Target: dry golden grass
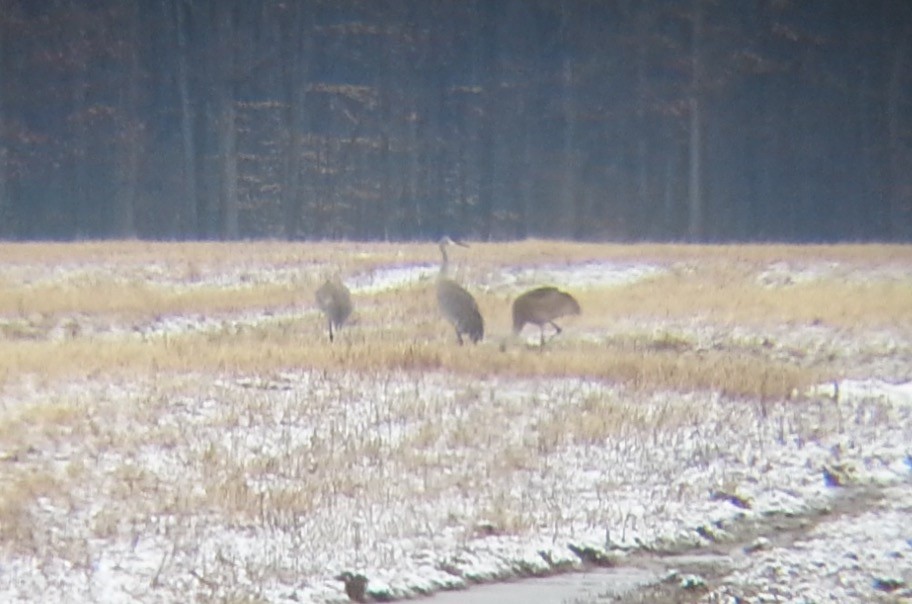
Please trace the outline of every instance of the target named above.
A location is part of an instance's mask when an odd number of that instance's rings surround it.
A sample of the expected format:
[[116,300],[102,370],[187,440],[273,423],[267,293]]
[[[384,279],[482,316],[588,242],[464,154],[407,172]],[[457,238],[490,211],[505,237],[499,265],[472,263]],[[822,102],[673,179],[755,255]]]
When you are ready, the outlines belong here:
[[[773,263],[838,263],[841,270],[865,271],[886,265],[912,266],[912,246],[762,246],[605,245],[533,240],[506,244],[476,244],[453,258],[459,275],[476,294],[487,324],[487,341],[479,347],[456,347],[451,329],[438,315],[432,281],[355,298],[357,316],[334,347],[326,343],[322,321],[312,311],[312,291],[330,271],[349,276],[384,266],[438,262],[438,252],[433,244],[293,243],[266,242],[245,244],[120,242],[68,244],[2,244],[0,252],[9,263],[27,265],[33,274],[59,267],[103,265],[108,270],[90,280],[46,280],[31,286],[6,279],[0,283],[0,317],[5,317],[0,344],[0,379],[25,374],[56,375],[179,371],[267,372],[290,368],[373,370],[393,369],[454,371],[470,375],[556,376],[577,375],[618,381],[643,388],[717,389],[736,395],[776,397],[834,370],[827,367],[804,367],[771,358],[761,349],[700,350],[685,337],[672,334],[619,336],[612,331],[617,320],[653,322],[696,319],[707,324],[765,326],[820,323],[850,328],[912,324],[912,281],[821,278],[781,287],[766,287],[756,277]],[[572,328],[541,354],[517,344],[502,352],[499,345],[509,332],[509,305],[514,292],[471,287],[474,279],[516,266],[557,265],[583,261],[645,262],[669,266],[671,271],[622,287],[571,287],[583,306],[583,315],[564,322]],[[105,328],[187,313],[226,319],[224,329],[200,333],[102,338],[81,327],[86,322]],[[261,315],[300,307],[300,318],[237,327],[230,319],[241,313]],[[152,262],[170,268],[173,279],[194,287],[177,288],[143,280],[141,269]],[[274,269],[289,269],[293,277],[284,281],[245,284],[244,273],[257,278]],[[242,276],[234,286],[203,280],[204,275],[238,274]],[[46,337],[57,324],[65,325],[66,339]],[[572,333],[591,332],[597,336],[579,341]]]
[[732,266],[710,266],[687,272],[677,270],[667,274],[650,278],[623,288],[583,292],[580,297],[587,319],[600,316],[689,317],[696,316],[719,322],[752,324],[778,322],[823,322],[848,327],[867,325],[887,326],[912,322],[912,281],[839,282],[833,278],[796,284],[785,287],[765,287],[756,280],[756,272],[734,271]]
[[163,314],[238,312],[245,309],[279,307],[295,303],[300,297],[300,292],[287,285],[260,285],[255,288],[247,287],[219,288],[215,286],[206,286],[183,291],[167,291],[142,283],[98,282],[84,285],[44,284],[30,287],[25,291],[14,292],[6,288],[0,291],[0,313],[12,316],[42,316],[72,313],[95,315],[109,314],[120,318],[147,319]]
[[[811,401],[786,399],[809,384],[841,376],[854,357],[800,349],[804,340],[778,345],[792,330],[828,334],[851,333],[853,342],[882,327],[909,341],[912,324],[912,246],[694,246],[577,244],[557,241],[526,241],[506,244],[477,244],[453,254],[455,274],[477,298],[487,324],[485,342],[457,347],[453,330],[437,310],[433,278],[374,293],[355,292],[355,316],[331,346],[312,296],[324,277],[335,271],[347,279],[389,266],[436,265],[439,255],[434,244],[277,243],[162,243],[0,244],[6,269],[0,277],[0,387],[10,394],[0,411],[0,546],[13,556],[66,560],[69,567],[91,573],[92,543],[173,539],[151,584],[170,572],[174,591],[186,597],[186,576],[195,576],[212,599],[243,601],[235,571],[272,572],[279,555],[263,566],[225,550],[223,559],[199,561],[200,539],[227,534],[266,532],[264,543],[287,550],[290,538],[295,567],[277,568],[297,582],[326,568],[307,568],[308,548],[362,548],[354,519],[387,509],[400,497],[453,509],[445,527],[471,537],[493,533],[522,534],[553,525],[555,535],[574,505],[560,487],[566,476],[551,465],[568,450],[612,451],[651,470],[653,451],[676,454],[675,443],[702,439],[712,448],[719,430],[733,426],[761,450],[775,426],[766,410],[786,409],[800,433],[811,439],[820,427]],[[580,299],[583,315],[560,320],[565,332],[541,350],[510,338],[510,304],[520,288],[497,285],[513,267],[559,266],[591,261],[659,265],[666,270],[624,286],[554,282]],[[818,278],[766,284],[758,277],[778,262],[797,267],[834,266]],[[610,465],[593,488],[608,500],[622,487]],[[554,470],[558,482],[527,498],[515,495]],[[606,525],[611,506],[593,512],[592,525]],[[162,331],[169,318],[182,318],[189,326]],[[900,268],[885,277],[863,278],[886,267]],[[199,316],[209,319],[204,329],[192,327]],[[181,558],[192,567],[166,568]],[[536,328],[523,335],[537,342]]]
[[[163,243],[0,244],[6,270],[0,278],[0,386],[6,395],[0,413],[0,546],[6,554],[90,573],[104,548],[165,547],[156,575],[137,579],[186,600],[189,576],[200,582],[195,599],[246,601],[250,594],[213,587],[246,585],[236,574],[298,584],[326,573],[322,550],[359,551],[374,559],[392,539],[445,532],[466,539],[497,533],[523,535],[552,527],[555,537],[593,490],[606,503],[584,510],[591,527],[619,526],[613,512],[626,487],[651,481],[673,485],[682,469],[697,471],[724,431],[728,449],[747,443],[758,452],[789,429],[801,443],[842,426],[820,417],[844,412],[827,401],[789,398],[794,389],[843,375],[859,353],[838,348],[882,330],[897,336],[899,354],[908,354],[912,328],[912,248],[893,246],[730,246],[600,245],[550,241],[527,241],[505,244],[476,244],[452,255],[454,273],[477,298],[488,327],[484,343],[461,347],[437,308],[433,277],[374,293],[355,292],[355,316],[331,345],[312,295],[325,276],[335,271],[348,279],[390,266],[436,265],[439,253],[433,244],[312,243],[189,244]],[[561,320],[565,332],[541,351],[524,341],[509,340],[511,302],[522,288],[499,285],[512,269],[611,261],[662,266],[665,271],[623,286],[554,282],[580,299],[583,315]],[[218,539],[235,535],[262,545],[264,557],[220,547]],[[706,485],[686,482],[667,500],[705,503]],[[735,490],[741,478],[726,462],[718,476]],[[576,469],[604,474],[570,489]],[[787,266],[769,283],[759,277],[779,262]],[[808,267],[809,278],[790,279],[790,267]],[[370,531],[373,518],[395,526]],[[530,326],[523,335],[537,343],[537,330]],[[828,347],[826,337],[851,335]],[[162,331],[174,318],[185,325]]]

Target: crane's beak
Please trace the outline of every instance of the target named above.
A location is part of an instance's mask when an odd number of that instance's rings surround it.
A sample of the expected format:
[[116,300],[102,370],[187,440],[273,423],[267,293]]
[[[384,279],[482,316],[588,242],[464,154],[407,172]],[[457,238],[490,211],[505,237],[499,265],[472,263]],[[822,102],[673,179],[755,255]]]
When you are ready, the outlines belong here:
[[471,246],[459,239],[453,239],[451,238],[454,244],[467,248]]

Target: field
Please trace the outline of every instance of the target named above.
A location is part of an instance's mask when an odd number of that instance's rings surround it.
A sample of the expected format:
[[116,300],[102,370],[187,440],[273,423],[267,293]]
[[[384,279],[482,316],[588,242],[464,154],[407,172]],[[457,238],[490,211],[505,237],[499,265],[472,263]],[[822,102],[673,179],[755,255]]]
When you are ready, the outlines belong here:
[[[160,243],[0,244],[0,602],[348,602],[340,573],[362,575],[369,598],[400,599],[487,582],[606,565],[646,565],[660,570],[624,597],[704,601],[903,601],[912,591],[912,246],[717,246],[607,245],[526,241],[451,249],[451,273],[475,295],[487,323],[484,342],[460,347],[436,306],[435,283],[440,254],[433,243]],[[554,284],[578,298],[583,314],[558,321],[565,330],[538,350],[538,329],[529,325],[518,340],[510,337],[510,303],[523,289]],[[336,273],[352,290],[355,314],[331,345],[312,296],[317,287]],[[666,555],[713,550],[730,556],[722,571],[681,574],[660,562]]]

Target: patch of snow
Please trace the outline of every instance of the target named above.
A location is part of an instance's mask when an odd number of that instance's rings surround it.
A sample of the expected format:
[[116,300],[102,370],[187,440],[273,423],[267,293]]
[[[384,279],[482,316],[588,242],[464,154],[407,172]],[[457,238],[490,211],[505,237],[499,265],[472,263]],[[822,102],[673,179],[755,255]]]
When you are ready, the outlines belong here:
[[[912,499],[912,383],[873,378],[819,385],[802,397],[758,405],[709,392],[648,394],[580,378],[519,379],[392,371],[369,375],[342,370],[329,374],[304,369],[273,375],[221,375],[149,376],[105,383],[88,378],[51,386],[38,375],[3,384],[2,414],[14,419],[35,404],[75,410],[73,422],[53,427],[25,424],[4,445],[3,462],[12,475],[38,475],[49,484],[75,485],[64,493],[50,493],[20,511],[29,532],[0,546],[0,601],[164,602],[193,599],[260,599],[271,602],[347,602],[338,574],[349,569],[366,575],[370,593],[400,597],[582,567],[579,553],[622,558],[632,552],[705,545],[730,537],[740,524],[777,516],[811,516],[833,508],[841,493],[857,488],[882,495],[849,516],[831,515],[789,545],[757,538],[733,576],[706,597],[717,599],[870,601],[890,585],[906,596],[912,577],[908,515]],[[748,326],[713,325],[699,319],[648,323],[619,320],[609,336],[643,332],[647,342],[679,343],[696,351],[724,347],[767,350],[777,358],[813,365],[814,359],[835,357],[858,366],[861,359],[894,360],[884,373],[902,377],[912,353],[907,335],[898,329],[855,333],[819,325],[789,325],[764,331]],[[654,265],[587,262],[505,270],[481,283],[516,290],[549,282],[562,287],[616,286],[649,278],[667,269]],[[262,315],[252,312],[224,317],[165,317],[132,329],[107,325],[98,337],[155,337],[195,330],[243,329],[316,312],[310,308]],[[382,292],[434,278],[436,265],[387,266],[351,279],[354,293]],[[244,268],[201,274],[196,283],[242,284],[299,279],[300,266],[257,278]],[[799,281],[842,268],[835,263],[803,271],[774,265],[761,282]],[[174,269],[151,265],[143,278],[168,282]],[[69,278],[100,279],[105,275],[64,267]],[[714,496],[720,492],[737,493],[738,500]]]
[[[403,597],[485,581],[545,573],[579,564],[569,544],[604,554],[645,548],[703,544],[708,536],[723,538],[738,521],[773,513],[794,515],[826,507],[834,490],[826,486],[822,472],[826,465],[852,467],[855,482],[893,488],[908,484],[909,388],[878,382],[846,383],[840,391],[864,394],[844,397],[836,406],[792,401],[769,405],[762,420],[756,407],[710,394],[657,394],[635,400],[624,389],[579,379],[483,380],[470,384],[445,374],[393,373],[379,390],[375,376],[348,374],[342,379],[304,371],[271,377],[189,376],[173,390],[150,384],[74,383],[53,397],[70,397],[106,416],[107,439],[135,430],[151,411],[157,418],[134,449],[98,450],[91,440],[34,454],[85,460],[90,474],[65,508],[47,500],[36,513],[53,533],[84,548],[89,571],[57,558],[49,544],[39,547],[55,561],[6,550],[3,566],[17,570],[0,578],[0,600],[29,601],[40,588],[47,601],[65,601],[69,593],[88,601],[128,601],[156,577],[164,593],[269,594],[269,600],[345,601],[337,573],[351,568],[370,577],[369,589]],[[184,506],[174,515],[129,512],[138,502],[117,496],[124,476],[135,476],[160,490],[152,507],[167,492],[188,501],[212,502],[206,491],[229,480],[245,486],[237,496],[263,502],[250,507],[251,517],[228,522],[210,509]],[[578,433],[566,419],[595,404],[625,419],[601,439]],[[709,496],[722,485],[733,485],[752,508],[746,510]],[[96,534],[101,511],[124,515],[127,530]],[[311,498],[296,494],[309,483],[320,486]],[[325,475],[323,466],[346,468],[343,475]],[[302,497],[300,507],[281,503],[288,496]],[[775,547],[757,550],[774,564]],[[428,417],[445,428],[427,433]]]
[[759,284],[770,288],[794,285],[819,280],[837,271],[840,265],[836,262],[823,263],[799,266],[784,261],[772,264],[757,275],[756,279]]
[[668,269],[658,265],[642,263],[622,263],[599,261],[586,261],[586,262],[520,267],[504,270],[489,278],[487,282],[488,288],[503,287],[514,289],[523,289],[537,285],[552,284],[561,287],[615,287],[629,284],[665,273]]
[[881,380],[845,380],[838,383],[837,396],[841,401],[859,401],[874,399],[908,407],[912,407],[912,382],[898,383],[891,383]]
[[409,264],[378,268],[368,272],[356,275],[347,280],[347,284],[353,293],[360,294],[372,294],[396,289],[414,284],[432,278],[438,274],[439,267],[428,264]]
[[896,264],[871,267],[861,267],[842,264],[838,262],[818,262],[798,263],[781,261],[772,264],[756,275],[756,282],[760,285],[770,288],[785,287],[828,279],[845,282],[868,283],[879,281],[907,283],[912,279],[912,270],[909,266]]
[[134,284],[146,286],[161,287],[180,291],[214,287],[229,288],[248,288],[266,284],[298,284],[307,276],[331,268],[327,263],[317,262],[291,263],[284,265],[269,264],[252,261],[248,263],[226,265],[199,263],[173,263],[163,262],[131,263],[119,260],[110,262],[76,263],[59,263],[53,266],[28,264],[15,264],[5,268],[8,278],[27,287],[34,287],[65,283],[69,285],[90,287],[99,283]]
[[[742,561],[741,567],[726,579],[724,584],[705,596],[704,601],[729,601],[747,599],[758,602],[801,601],[878,601],[879,593],[885,595],[877,582],[884,577],[894,577],[893,586],[909,585],[912,580],[912,545],[910,541],[908,507],[912,491],[907,483],[903,488],[887,494],[887,499],[870,509],[862,510],[857,514],[843,515],[820,523],[797,541],[788,545],[757,550]],[[896,592],[894,601],[903,601],[903,595]],[[912,596],[912,590],[904,589],[905,597]]]

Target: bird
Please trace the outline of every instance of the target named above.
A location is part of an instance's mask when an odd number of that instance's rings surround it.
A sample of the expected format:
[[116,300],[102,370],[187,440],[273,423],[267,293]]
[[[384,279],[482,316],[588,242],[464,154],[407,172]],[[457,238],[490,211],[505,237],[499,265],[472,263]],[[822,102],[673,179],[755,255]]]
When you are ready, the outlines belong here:
[[328,325],[330,342],[334,341],[334,329],[340,329],[352,312],[352,304],[350,292],[337,276],[327,280],[316,292],[315,296],[317,305],[326,317]]
[[455,241],[448,236],[444,236],[438,243],[442,256],[441,266],[437,281],[437,297],[440,310],[448,321],[454,326],[459,344],[463,344],[463,334],[468,335],[472,342],[476,343],[482,340],[484,336],[484,322],[475,299],[471,294],[455,281],[447,277],[449,262],[446,248],[452,244],[468,247],[465,243]]
[[537,324],[540,328],[540,350],[545,345],[544,332],[545,324],[551,324],[556,330],[555,336],[563,331],[554,321],[560,317],[581,314],[581,309],[579,303],[573,296],[552,286],[543,286],[528,291],[519,296],[512,304],[513,331],[514,337],[519,335],[526,323]]
[[363,603],[368,602],[366,590],[368,579],[363,575],[353,573],[349,571],[345,571],[336,577],[337,580],[343,581],[346,593],[351,601],[358,603]]

